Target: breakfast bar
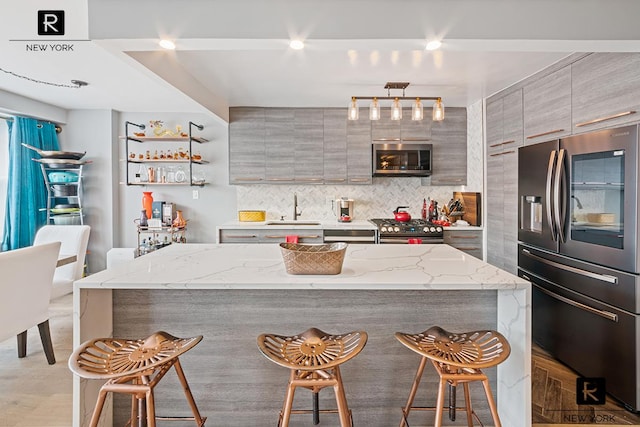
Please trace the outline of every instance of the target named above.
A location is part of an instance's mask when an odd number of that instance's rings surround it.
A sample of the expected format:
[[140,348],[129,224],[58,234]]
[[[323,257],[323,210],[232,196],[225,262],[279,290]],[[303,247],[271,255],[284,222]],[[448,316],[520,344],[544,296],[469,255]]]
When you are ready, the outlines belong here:
[[[394,331],[419,333],[434,325],[459,332],[481,329],[496,329],[510,341],[511,355],[503,364],[488,370],[503,426],[531,426],[530,329],[530,283],[446,245],[348,245],[341,274],[335,275],[287,275],[278,245],[176,244],[77,281],[74,286],[74,348],[89,339],[100,337],[143,338],[160,329],[181,337],[204,335],[203,341],[183,357],[183,367],[202,416],[207,416],[212,426],[276,425],[284,394],[288,372],[265,359],[258,350],[255,340],[260,333],[296,334],[314,326],[331,334],[365,329],[370,337],[361,355],[345,364],[342,373],[355,425],[381,426],[398,425],[419,358],[396,341]],[[101,383],[74,378],[74,427],[87,426]],[[189,415],[189,410],[174,374],[169,374],[155,398],[164,415]],[[100,425],[123,425],[128,416],[128,401],[116,399],[108,402]],[[433,406],[436,394],[436,376],[428,367],[415,404]],[[472,402],[482,421],[491,419],[481,387],[472,388]],[[411,414],[411,425],[428,425],[434,414],[416,412]],[[296,394],[294,405],[308,410],[312,397],[303,390]],[[319,394],[321,409],[336,407],[330,390]],[[311,426],[311,416],[295,415],[291,425]],[[321,414],[321,425],[338,425],[335,414]]]

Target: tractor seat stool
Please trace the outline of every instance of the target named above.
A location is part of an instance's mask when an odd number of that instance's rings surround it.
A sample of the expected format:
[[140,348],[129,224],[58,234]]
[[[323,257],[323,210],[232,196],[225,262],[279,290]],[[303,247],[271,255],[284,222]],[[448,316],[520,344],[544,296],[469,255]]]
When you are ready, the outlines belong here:
[[[270,334],[263,334],[258,337],[257,342],[259,348],[263,355],[273,362],[290,370],[290,376],[283,407],[280,413],[278,426],[288,427],[290,414],[313,413],[313,425],[319,424],[319,413],[338,413],[341,427],[351,427],[353,423],[351,412],[348,407],[341,376],[339,366],[357,355],[365,346],[368,335],[363,331],[355,331],[337,335],[332,335],[315,328],[311,328],[304,332],[293,336],[286,336]],[[312,391],[313,403],[313,410],[293,410],[292,406],[296,387],[306,388]],[[321,389],[330,386],[334,388],[337,405],[337,410],[319,410],[318,394]]]
[[[500,421],[487,376],[480,369],[495,366],[507,359],[510,353],[510,346],[505,337],[496,331],[488,330],[483,330],[461,333],[451,333],[435,325],[422,333],[413,334],[397,332],[395,336],[405,346],[422,356],[407,402],[402,411],[403,416],[399,427],[409,426],[408,419],[411,410],[435,410],[435,426],[440,427],[442,422],[442,415],[445,397],[445,385],[449,385],[449,418],[454,422],[456,409],[466,409],[468,426],[473,426],[473,416],[478,417],[472,408],[469,392],[469,382],[476,381],[482,382],[495,427],[501,427]],[[412,406],[427,360],[430,360],[439,376],[439,384],[436,407],[416,407]],[[456,408],[455,397],[456,387],[460,382],[463,386],[465,401],[465,408]]]
[[[132,394],[131,415],[128,425],[156,427],[156,420],[182,421],[193,420],[198,427],[204,426],[207,417],[201,417],[189,387],[178,357],[198,344],[204,337],[178,338],[160,330],[143,340],[135,340],[108,338],[101,338],[88,341],[83,344],[70,355],[68,364],[71,371],[82,378],[89,379],[108,380],[100,389],[98,399],[90,423],[91,427],[98,425],[106,397],[108,392]],[[174,367],[194,417],[155,417],[154,388],[172,366]]]

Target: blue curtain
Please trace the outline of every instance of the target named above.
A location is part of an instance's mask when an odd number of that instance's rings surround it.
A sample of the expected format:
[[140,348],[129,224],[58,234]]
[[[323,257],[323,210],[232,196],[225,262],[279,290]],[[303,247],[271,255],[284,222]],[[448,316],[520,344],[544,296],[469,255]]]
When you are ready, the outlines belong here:
[[4,233],[2,244],[2,252],[32,245],[36,230],[46,223],[46,212],[41,209],[46,208],[47,192],[39,163],[31,160],[40,156],[34,151],[22,146],[22,142],[44,150],[59,151],[59,144],[54,124],[48,123],[40,123],[33,118],[15,117],[13,121],[8,121],[9,135],[9,166]]

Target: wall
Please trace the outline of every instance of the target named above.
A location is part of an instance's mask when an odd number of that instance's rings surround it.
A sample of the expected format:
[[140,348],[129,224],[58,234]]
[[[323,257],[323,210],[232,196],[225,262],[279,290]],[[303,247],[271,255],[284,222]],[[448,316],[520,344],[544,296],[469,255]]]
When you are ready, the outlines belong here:
[[[205,137],[210,141],[203,144],[194,143],[194,152],[199,151],[205,160],[210,161],[208,165],[193,167],[205,172],[208,184],[203,187],[180,186],[176,187],[162,186],[127,186],[123,184],[126,180],[125,170],[126,161],[117,162],[118,171],[115,176],[118,183],[118,211],[116,215],[120,224],[114,244],[117,247],[137,247],[137,233],[133,220],[140,217],[142,191],[152,191],[154,200],[174,202],[188,221],[187,232],[187,241],[192,243],[207,242],[215,242],[215,226],[234,219],[236,212],[236,189],[228,185],[228,126],[220,124],[220,120],[211,115],[179,113],[121,113],[118,122],[118,135],[125,135],[125,121],[146,125],[149,136],[154,130],[149,128],[149,120],[163,120],[166,128],[175,130],[175,125],[181,125],[184,132],[188,131],[188,121],[205,126],[202,132],[194,128],[194,135]],[[153,153],[155,145],[148,143],[142,144],[130,142],[130,151],[144,152],[149,146]],[[116,138],[113,143],[118,145],[118,159],[125,159],[125,142]],[[165,149],[170,148],[174,150],[185,144],[175,143],[161,143]],[[140,130],[130,125],[130,133]],[[193,199],[193,191],[198,191],[198,199]],[[136,164],[129,167],[137,169]]]
[[299,207],[302,211],[301,219],[329,220],[334,218],[332,212],[331,199],[338,197],[347,197],[355,200],[355,219],[363,219],[391,217],[394,209],[399,205],[408,206],[412,216],[419,218],[424,198],[430,197],[438,202],[440,206],[451,199],[453,191],[464,191],[483,192],[483,158],[482,105],[481,101],[467,107],[467,186],[430,186],[419,178],[373,178],[373,185],[265,185],[261,184],[237,186],[238,202],[238,210],[259,209],[267,211],[267,218],[275,220],[284,214],[286,219],[292,219],[293,211],[293,194],[297,193]]

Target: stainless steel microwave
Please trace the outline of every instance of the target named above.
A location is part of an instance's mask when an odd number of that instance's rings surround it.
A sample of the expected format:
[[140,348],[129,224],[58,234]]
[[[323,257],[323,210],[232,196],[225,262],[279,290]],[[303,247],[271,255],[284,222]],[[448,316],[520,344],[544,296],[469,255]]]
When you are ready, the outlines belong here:
[[427,177],[431,175],[432,169],[432,144],[416,143],[378,143],[374,142],[372,146],[372,154],[373,176],[402,177]]

